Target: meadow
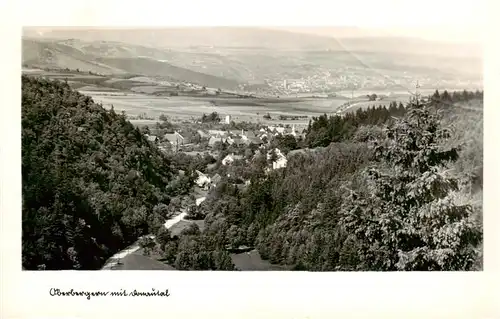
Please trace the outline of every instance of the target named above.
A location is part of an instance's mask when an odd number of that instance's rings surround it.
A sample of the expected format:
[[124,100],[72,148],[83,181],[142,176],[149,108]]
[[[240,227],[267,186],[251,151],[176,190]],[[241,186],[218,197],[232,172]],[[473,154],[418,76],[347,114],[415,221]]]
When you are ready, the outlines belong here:
[[[80,90],[81,93],[91,96],[95,102],[100,103],[108,110],[112,105],[117,112],[125,111],[127,115],[135,116],[146,113],[150,117],[158,118],[162,113],[174,120],[187,120],[198,117],[215,111],[223,117],[229,114],[234,121],[273,122],[303,124],[308,122],[308,118],[297,120],[288,120],[284,121],[278,120],[280,115],[313,116],[318,116],[325,113],[334,113],[338,107],[347,101],[347,99],[316,99],[312,98],[296,99],[261,99],[257,98],[245,99],[206,97],[190,97],[178,96],[168,97],[126,93],[89,91]],[[267,121],[262,117],[268,113],[274,120]]]

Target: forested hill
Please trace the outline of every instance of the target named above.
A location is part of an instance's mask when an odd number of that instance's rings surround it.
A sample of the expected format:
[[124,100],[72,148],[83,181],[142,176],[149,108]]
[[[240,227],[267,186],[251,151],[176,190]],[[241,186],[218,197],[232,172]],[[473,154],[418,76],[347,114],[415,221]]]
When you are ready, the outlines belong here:
[[99,269],[109,256],[136,240],[138,236],[148,233],[161,226],[167,214],[166,207],[171,200],[165,191],[173,176],[171,165],[161,152],[150,144],[137,128],[127,121],[124,116],[104,109],[90,98],[70,89],[65,83],[23,77],[22,82],[22,263],[25,269]]

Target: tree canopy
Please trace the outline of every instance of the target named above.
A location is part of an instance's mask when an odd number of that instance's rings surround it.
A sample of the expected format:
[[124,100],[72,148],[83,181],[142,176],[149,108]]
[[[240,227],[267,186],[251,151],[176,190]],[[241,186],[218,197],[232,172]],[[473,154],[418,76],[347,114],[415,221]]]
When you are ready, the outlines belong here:
[[170,203],[170,197],[166,191],[174,176],[170,161],[153,145],[122,115],[106,110],[91,99],[73,90],[66,83],[23,77],[22,82],[22,263],[25,269],[99,269],[109,256],[128,245],[164,221],[168,211],[154,208]]

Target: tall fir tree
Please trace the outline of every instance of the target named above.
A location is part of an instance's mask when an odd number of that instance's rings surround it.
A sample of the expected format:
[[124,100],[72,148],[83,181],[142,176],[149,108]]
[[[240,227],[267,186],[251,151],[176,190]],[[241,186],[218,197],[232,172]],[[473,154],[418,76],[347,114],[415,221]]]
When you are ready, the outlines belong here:
[[458,153],[456,148],[443,149],[438,142],[449,137],[449,130],[440,128],[438,115],[430,112],[428,103],[414,102],[409,107],[407,115],[387,129],[386,138],[376,148],[376,158],[380,163],[377,167],[366,170],[367,188],[364,194],[352,193],[350,200],[344,202],[342,222],[347,232],[353,234],[358,255],[358,261],[364,270],[471,270],[478,253],[476,247],[482,239],[482,226],[477,223],[470,205],[457,203],[456,198],[459,183],[445,172],[449,162],[457,160]]

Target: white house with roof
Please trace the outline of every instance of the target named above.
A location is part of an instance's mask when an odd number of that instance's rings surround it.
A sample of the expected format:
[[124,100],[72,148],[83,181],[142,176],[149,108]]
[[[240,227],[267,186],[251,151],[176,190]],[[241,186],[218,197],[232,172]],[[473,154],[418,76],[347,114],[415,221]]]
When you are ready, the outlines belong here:
[[201,197],[199,199],[198,197],[195,201],[197,207],[198,206],[206,200],[206,197]]
[[196,184],[200,187],[204,188],[208,188],[211,182],[210,177],[209,177],[205,174],[197,170],[196,171],[197,175],[198,173],[198,177],[195,181]]
[[228,154],[222,161],[222,165],[230,165],[236,160],[242,160],[244,157],[241,155],[236,155],[232,153],[233,154]]
[[222,165],[229,165],[233,163],[234,161],[234,154],[228,154],[222,161]]
[[166,140],[172,145],[177,147],[185,144],[185,139],[181,134],[176,131],[172,134],[170,134],[168,133],[164,135],[164,140]]
[[285,128],[283,127],[276,127],[275,129],[277,133],[284,134],[285,132]]
[[276,148],[276,149],[269,151],[267,155],[267,159],[270,160],[271,160],[273,150],[276,155],[276,160],[274,160],[272,164],[272,168],[273,170],[286,167],[287,163],[287,161],[286,157],[280,150]]
[[264,139],[264,138],[268,140],[269,140],[269,136],[268,133],[262,133],[261,135],[260,133],[259,139],[263,141]]

